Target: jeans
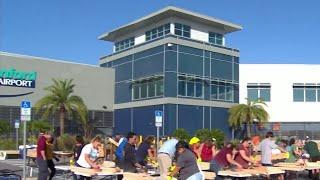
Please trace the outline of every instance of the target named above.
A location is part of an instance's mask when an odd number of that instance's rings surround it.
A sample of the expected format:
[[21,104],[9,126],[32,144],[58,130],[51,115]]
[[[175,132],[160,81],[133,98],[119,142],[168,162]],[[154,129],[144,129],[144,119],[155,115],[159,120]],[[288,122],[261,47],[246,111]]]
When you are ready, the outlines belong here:
[[199,173],[194,174],[185,180],[200,180],[204,179],[204,178],[201,173],[202,172],[197,172]]
[[49,174],[47,161],[42,159],[43,158],[37,158],[36,161],[37,165],[39,169],[38,176],[38,180],[47,180]]
[[224,178],[220,176],[218,176],[218,172],[223,168],[218,164],[219,163],[214,160],[213,159],[210,163],[210,171],[214,171],[216,175],[216,176],[215,180],[221,180]]

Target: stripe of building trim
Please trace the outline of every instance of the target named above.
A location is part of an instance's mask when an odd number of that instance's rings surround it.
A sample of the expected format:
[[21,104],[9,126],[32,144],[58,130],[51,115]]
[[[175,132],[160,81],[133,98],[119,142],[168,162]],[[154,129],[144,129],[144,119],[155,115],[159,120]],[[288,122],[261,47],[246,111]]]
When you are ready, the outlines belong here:
[[240,56],[240,53],[236,51],[221,48],[213,46],[208,45],[200,42],[195,42],[183,39],[181,39],[173,37],[165,37],[167,38],[157,40],[153,42],[146,42],[148,43],[133,48],[113,55],[104,57],[100,59],[100,65],[126,56],[152,48],[169,43],[177,44],[191,47],[215,52],[238,57]]
[[236,105],[236,103],[232,103],[216,101],[210,101],[193,99],[183,98],[174,98],[168,97],[166,98],[161,98],[146,100],[130,102],[126,103],[116,104],[114,105],[114,109],[121,109],[137,107],[151,106],[155,105],[168,104],[173,104],[190,105],[199,106],[218,107],[229,108],[234,105]]

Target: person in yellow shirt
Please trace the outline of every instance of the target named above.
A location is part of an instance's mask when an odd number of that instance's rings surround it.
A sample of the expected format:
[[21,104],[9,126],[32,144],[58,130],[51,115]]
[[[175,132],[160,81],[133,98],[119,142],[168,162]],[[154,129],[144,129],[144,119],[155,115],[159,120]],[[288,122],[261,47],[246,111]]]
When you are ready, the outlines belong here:
[[47,163],[49,170],[50,168],[50,173],[49,180],[53,180],[52,179],[54,176],[56,171],[54,161],[53,163],[53,158],[55,158],[54,155],[53,151],[54,147],[53,143],[54,141],[53,137],[50,135],[48,135],[48,137],[46,141],[46,149],[45,151]]

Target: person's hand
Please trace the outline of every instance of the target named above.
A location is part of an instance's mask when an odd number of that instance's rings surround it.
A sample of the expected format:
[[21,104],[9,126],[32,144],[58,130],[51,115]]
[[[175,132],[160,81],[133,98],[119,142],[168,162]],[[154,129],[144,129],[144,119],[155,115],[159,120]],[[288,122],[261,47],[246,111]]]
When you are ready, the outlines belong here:
[[99,168],[101,167],[96,164],[92,164],[92,168],[95,169],[101,169]]
[[243,167],[239,164],[237,164],[237,168],[239,169],[243,169]]

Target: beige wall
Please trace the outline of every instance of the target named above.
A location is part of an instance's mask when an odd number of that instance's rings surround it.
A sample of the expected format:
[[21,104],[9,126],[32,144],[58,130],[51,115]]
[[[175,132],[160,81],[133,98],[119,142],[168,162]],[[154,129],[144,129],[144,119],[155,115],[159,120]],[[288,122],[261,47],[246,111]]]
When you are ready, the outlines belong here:
[[73,79],[76,85],[74,94],[81,96],[90,110],[107,110],[102,107],[106,106],[108,111],[113,111],[114,95],[114,69],[102,68],[96,66],[80,64],[62,61],[48,59],[0,52],[0,69],[5,68],[7,69],[14,68],[19,71],[37,71],[36,88],[9,87],[5,86],[0,86],[0,95],[6,95],[19,94],[33,92],[32,94],[18,97],[4,97],[0,98],[0,105],[13,106],[20,106],[20,102],[23,100],[30,100],[33,104],[38,101],[41,97],[45,96],[47,92],[42,89],[52,84],[52,78],[61,79]]

